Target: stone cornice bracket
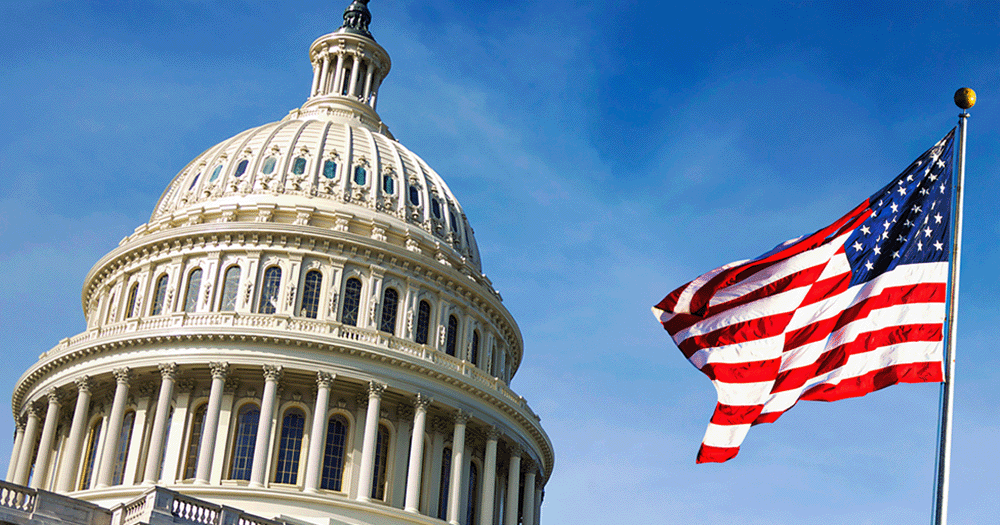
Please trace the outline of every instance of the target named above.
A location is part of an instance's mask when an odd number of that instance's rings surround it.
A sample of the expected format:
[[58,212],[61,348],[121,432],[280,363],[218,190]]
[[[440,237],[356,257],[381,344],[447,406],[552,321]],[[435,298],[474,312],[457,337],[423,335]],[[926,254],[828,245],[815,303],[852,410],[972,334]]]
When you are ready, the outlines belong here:
[[325,372],[317,372],[316,384],[318,388],[330,388],[336,376],[337,375]]
[[195,381],[190,378],[184,378],[177,381],[177,387],[180,392],[189,393],[193,392],[195,385]]
[[414,409],[421,409],[426,411],[433,401],[433,399],[422,394],[418,393],[414,401]]
[[229,363],[223,362],[213,362],[208,364],[211,371],[211,375],[213,379],[226,379],[230,371]]
[[368,388],[368,395],[369,399],[374,398],[381,398],[387,387],[387,385],[374,381],[370,381]]
[[154,390],[153,383],[148,381],[144,381],[137,387],[137,392],[141,398],[145,398],[150,397]]
[[241,380],[237,377],[233,376],[226,379],[224,385],[224,393],[231,394],[235,393],[241,384]]
[[162,363],[158,365],[161,374],[161,378],[164,380],[176,381],[177,377],[177,363]]
[[115,378],[117,384],[123,384],[121,385],[129,386],[132,376],[130,368],[126,367],[122,367],[113,370],[113,374]]
[[74,379],[74,383],[76,384],[77,388],[80,393],[91,393],[92,391],[93,383],[90,377],[86,375]]
[[272,381],[277,382],[281,380],[283,376],[283,367],[280,365],[274,365],[266,364],[262,366],[265,381]]

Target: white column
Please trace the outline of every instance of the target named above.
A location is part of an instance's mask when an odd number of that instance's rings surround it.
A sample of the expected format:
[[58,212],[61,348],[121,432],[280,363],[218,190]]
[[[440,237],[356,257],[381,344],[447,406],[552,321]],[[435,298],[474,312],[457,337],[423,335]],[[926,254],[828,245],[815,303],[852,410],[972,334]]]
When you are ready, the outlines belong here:
[[409,458],[405,502],[403,507],[406,512],[419,513],[419,499],[421,484],[421,476],[423,464],[424,438],[426,423],[427,409],[433,400],[418,393],[414,405],[415,411]]
[[116,464],[118,448],[131,377],[131,371],[126,367],[113,370],[116,381],[116,388],[107,427],[105,443],[103,448],[98,477],[97,488],[103,488],[111,485]]
[[360,472],[358,486],[357,501],[370,501],[370,497],[372,486],[374,466],[374,458],[380,413],[380,403],[381,397],[387,386],[370,380],[368,390],[369,394],[361,461],[359,468]]
[[[342,90],[342,81],[341,83],[342,75],[344,55],[338,51],[337,56],[337,61],[332,80],[333,80],[333,94],[340,95]],[[332,90],[327,90],[324,92],[328,93]]]
[[530,466],[525,474],[524,489],[523,522],[526,525],[534,525],[535,495],[535,478],[536,476],[534,467]]
[[20,448],[14,483],[20,485],[26,485],[30,474],[36,440],[38,439],[39,425],[40,419],[38,413],[33,405],[29,405],[27,409],[27,422],[23,440]]
[[453,525],[459,525],[459,519],[462,495],[464,487],[463,473],[464,461],[465,432],[470,415],[459,410],[455,416],[452,445],[451,476],[449,485],[448,506],[447,514],[449,523]]
[[370,94],[370,93],[374,71],[374,66],[372,62],[369,62],[366,75],[365,82],[362,95],[362,101],[366,103]]
[[155,484],[160,478],[161,461],[166,440],[167,424],[170,413],[170,407],[173,396],[174,385],[177,377],[177,365],[173,363],[163,363],[158,366],[161,374],[161,383],[157,403],[155,417],[151,435],[143,482],[145,484]]
[[317,372],[317,393],[313,416],[313,422],[309,442],[309,447],[304,488],[304,492],[317,493],[322,467],[322,461],[325,444],[326,415],[329,407],[329,396],[334,376],[325,372]]
[[353,64],[351,72],[351,76],[347,96],[355,96],[355,92],[359,75],[360,60],[361,60],[360,54],[355,54],[353,60]]
[[263,487],[266,468],[268,463],[271,438],[271,432],[274,415],[274,407],[276,399],[277,385],[283,374],[281,366],[273,365],[263,365],[263,369],[265,380],[264,390],[262,394],[261,409],[256,437],[253,460],[251,468],[251,477],[249,485],[255,487]]
[[46,476],[50,466],[49,462],[53,446],[53,442],[59,417],[60,403],[57,389],[54,387],[47,392],[48,402],[45,420],[39,445],[37,457],[35,463],[34,475],[31,480],[30,485],[31,488],[40,488],[45,486]]
[[78,393],[69,435],[64,449],[63,458],[57,481],[57,492],[69,492],[73,490],[77,470],[79,466],[79,460],[82,453],[81,447],[86,429],[86,425],[89,418],[89,408],[91,396],[91,382],[88,376],[84,376],[75,380],[78,389]]
[[170,422],[162,463],[162,467],[159,480],[166,484],[175,482],[179,474],[179,466],[184,456],[182,446],[185,435],[185,421],[187,421],[189,405],[195,385],[194,381],[189,378],[176,380],[175,391],[176,398],[172,416],[169,416]]
[[321,64],[317,66],[314,66],[314,76],[311,91],[311,96],[315,96],[320,93],[322,86],[322,81],[325,77],[327,71],[329,60],[327,54],[323,53]]
[[529,525],[540,525],[541,504],[543,499],[544,491],[543,489],[535,489],[535,507],[534,524]]
[[521,447],[516,443],[511,446],[509,462],[506,505],[506,514],[505,525],[517,525],[518,521],[519,495],[521,459]]
[[14,482],[14,478],[19,460],[21,447],[24,440],[25,428],[25,423],[21,418],[15,417],[16,430],[12,452],[9,460],[8,471],[5,479],[9,482]]
[[212,380],[209,399],[205,413],[200,444],[195,483],[200,484],[208,484],[213,460],[215,444],[218,427],[224,384],[229,371],[229,363],[217,362],[209,364],[211,370]]
[[496,481],[497,457],[497,450],[500,433],[495,427],[491,427],[487,432],[487,436],[483,472],[483,488],[480,506],[480,521],[479,525],[493,525],[494,505],[494,497]]
[[428,496],[425,500],[424,514],[437,518],[441,496],[440,491],[443,459],[444,455],[446,423],[441,417],[433,417],[431,425],[432,430],[431,455],[429,461],[425,461],[425,468],[424,477],[427,481],[426,485]]

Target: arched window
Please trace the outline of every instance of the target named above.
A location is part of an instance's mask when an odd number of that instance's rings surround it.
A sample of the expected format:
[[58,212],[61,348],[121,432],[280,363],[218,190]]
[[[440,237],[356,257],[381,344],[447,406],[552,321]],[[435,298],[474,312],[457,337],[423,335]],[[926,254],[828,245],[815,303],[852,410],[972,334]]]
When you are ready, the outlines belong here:
[[126,318],[132,318],[137,314],[136,309],[136,303],[139,285],[138,283],[134,283],[130,289],[127,302],[126,309]]
[[279,294],[281,275],[281,269],[277,266],[271,266],[265,271],[258,306],[258,313],[265,314],[270,314],[275,313],[279,304]]
[[304,415],[298,408],[287,411],[283,419],[277,458],[277,466],[274,479],[275,483],[297,484],[297,479],[305,419]]
[[449,213],[450,223],[450,227],[453,233],[457,234],[458,232],[458,224],[453,210],[450,210]]
[[396,324],[398,304],[398,292],[392,288],[386,288],[383,294],[383,300],[380,330],[390,334],[394,334]]
[[215,167],[210,177],[209,182],[214,182],[219,176],[222,170],[223,166],[224,165],[220,164]]
[[322,273],[317,270],[310,270],[305,276],[301,302],[301,315],[310,318],[316,318],[318,313],[322,280]]
[[458,328],[458,320],[456,316],[450,314],[448,321],[446,339],[446,353],[452,356],[456,355]]
[[355,167],[354,174],[354,183],[358,185],[365,185],[367,180],[367,171],[365,167],[359,165]]
[[242,160],[237,166],[236,170],[233,177],[240,177],[245,173],[249,163],[249,160]]
[[304,157],[298,157],[293,161],[292,172],[295,175],[302,175],[305,171],[307,162]]
[[440,487],[438,507],[438,518],[446,521],[447,517],[448,495],[450,487],[451,468],[452,452],[451,448],[445,448],[443,452],[440,480]]
[[99,440],[102,427],[102,420],[98,419],[91,428],[88,435],[86,448],[84,454],[84,461],[83,468],[79,485],[79,490],[85,490],[90,488],[91,480],[95,465]]
[[393,177],[384,174],[383,179],[383,189],[385,193],[390,195],[394,194],[395,188],[395,182]]
[[432,213],[436,219],[441,219],[441,210],[440,203],[437,199],[433,198],[431,199],[432,209]]
[[418,307],[417,325],[416,328],[415,341],[419,344],[427,344],[428,338],[431,309],[430,305],[426,300],[421,300]]
[[336,177],[337,163],[333,160],[325,160],[323,166],[323,176],[327,179],[333,179]]
[[184,312],[193,312],[196,310],[201,283],[202,273],[202,269],[198,268],[190,272],[185,292]]
[[478,366],[479,356],[479,352],[480,338],[478,330],[473,330],[472,341],[470,352],[469,361],[473,364]]
[[193,190],[195,186],[196,186],[201,174],[202,173],[198,173],[194,178],[191,183],[189,187],[189,191]]
[[409,200],[411,205],[416,206],[420,206],[420,194],[419,189],[415,186],[410,185],[409,188]]
[[360,280],[356,278],[351,278],[346,281],[343,308],[341,318],[341,322],[346,325],[357,326],[358,316],[359,318],[360,301],[362,285]]
[[191,425],[189,434],[184,474],[184,479],[191,479],[195,477],[196,472],[204,421],[207,408],[207,404],[203,404],[195,411],[191,421]]
[[238,292],[241,270],[238,265],[233,265],[226,269],[224,276],[224,281],[222,287],[222,294],[220,304],[220,311],[234,311]]
[[250,480],[258,426],[260,415],[260,410],[256,405],[246,404],[240,409],[236,426],[231,465],[229,478],[237,480]]
[[479,487],[478,486],[479,481],[478,468],[475,462],[471,462],[468,482],[467,507],[467,515],[464,523],[468,525],[474,525],[478,520],[477,508]]
[[124,471],[126,466],[128,453],[132,434],[135,415],[135,411],[128,411],[123,418],[121,431],[119,435],[118,449],[115,456],[116,462],[112,481],[112,485],[120,485],[123,483]]
[[346,446],[346,441],[348,433],[348,422],[342,415],[334,415],[329,419],[326,437],[321,484],[321,489],[340,491],[342,486],[342,479]]
[[153,300],[153,303],[150,315],[156,316],[161,314],[164,306],[164,303],[168,281],[168,277],[165,273],[156,282]]
[[374,457],[374,465],[371,492],[370,498],[382,501],[385,497],[389,442],[390,434],[388,428],[384,425],[379,425],[377,435],[375,452]]

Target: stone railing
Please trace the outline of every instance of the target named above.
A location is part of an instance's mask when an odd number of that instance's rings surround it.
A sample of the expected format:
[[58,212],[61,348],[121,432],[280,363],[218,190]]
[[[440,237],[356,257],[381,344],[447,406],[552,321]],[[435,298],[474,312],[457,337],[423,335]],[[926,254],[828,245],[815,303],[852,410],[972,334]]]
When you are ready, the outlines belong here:
[[275,521],[252,515],[237,509],[211,503],[167,489],[158,486],[151,488],[135,500],[118,506],[112,509],[113,514],[112,525],[163,525],[170,524],[193,525],[282,525],[282,522]]
[[378,350],[387,349],[424,361],[463,377],[471,384],[495,393],[498,397],[513,405],[537,421],[539,417],[529,408],[523,397],[516,394],[504,382],[471,363],[446,354],[431,347],[371,329],[345,325],[335,321],[314,320],[270,314],[253,314],[241,312],[207,312],[203,313],[176,313],[162,316],[132,319],[110,325],[95,328],[62,341],[42,357],[53,357],[75,346],[102,339],[149,331],[200,329],[214,327],[230,329],[237,328],[272,331],[284,333],[291,332],[375,346]]
[[111,525],[112,512],[94,504],[46,491],[33,489],[10,483],[0,481],[0,522],[16,525],[36,525],[40,523],[69,523],[81,525]]

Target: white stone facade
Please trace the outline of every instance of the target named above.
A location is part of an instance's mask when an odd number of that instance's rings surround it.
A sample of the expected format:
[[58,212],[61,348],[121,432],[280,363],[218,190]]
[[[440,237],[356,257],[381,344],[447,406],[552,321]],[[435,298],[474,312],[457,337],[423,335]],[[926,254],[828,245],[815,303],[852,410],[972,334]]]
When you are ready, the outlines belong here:
[[309,51],[315,74],[308,101],[281,121],[248,130],[205,151],[176,175],[149,219],[96,264],[86,278],[82,300],[88,329],[48,350],[17,382],[12,401],[17,429],[7,480],[110,507],[141,497],[153,484],[259,516],[322,523],[442,523],[493,525],[538,524],[544,487],[555,462],[551,443],[525,400],[507,387],[522,358],[521,332],[481,269],[476,239],[461,207],[442,179],[414,154],[395,141],[374,110],[378,90],[390,67],[389,55],[369,36],[366,2],[355,0],[345,15],[345,27],[316,40]]

